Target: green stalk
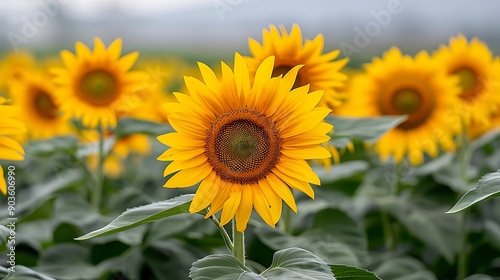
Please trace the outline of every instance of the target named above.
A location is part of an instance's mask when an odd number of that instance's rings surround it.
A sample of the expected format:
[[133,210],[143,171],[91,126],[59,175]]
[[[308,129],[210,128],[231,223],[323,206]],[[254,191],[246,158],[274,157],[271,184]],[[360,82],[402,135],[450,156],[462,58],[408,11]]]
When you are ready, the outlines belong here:
[[244,237],[244,233],[242,232],[237,231],[235,218],[234,220],[234,217],[232,221],[233,239],[233,243],[234,247],[233,252],[234,257],[239,260],[242,264],[245,264],[245,250]]
[[283,228],[284,232],[291,235],[292,233],[292,211],[290,207],[286,206],[283,209]]
[[[468,252],[467,247],[468,239],[467,226],[469,218],[468,211],[463,211],[465,212],[459,213],[461,225],[460,224],[461,236],[460,251],[458,252],[457,259],[457,279],[462,279],[466,278],[467,274],[467,264]],[[468,166],[470,160],[471,154],[469,143],[467,136],[466,126],[462,123],[463,129],[464,127],[461,137],[461,146],[459,151],[460,163],[460,176],[462,181],[464,185],[468,185],[469,181],[467,176]],[[460,200],[462,193],[458,197]]]
[[232,252],[233,252],[234,248],[233,244],[227,232],[224,227],[223,227],[215,216],[216,215],[213,215],[212,214],[211,219],[214,223],[218,229],[222,236],[225,244],[228,249]]
[[104,132],[102,126],[99,126],[98,129],[99,134],[98,151],[98,163],[96,173],[96,184],[92,191],[92,204],[95,208],[99,210],[101,205],[103,187],[104,175],[103,171],[104,165],[105,154],[104,153]]

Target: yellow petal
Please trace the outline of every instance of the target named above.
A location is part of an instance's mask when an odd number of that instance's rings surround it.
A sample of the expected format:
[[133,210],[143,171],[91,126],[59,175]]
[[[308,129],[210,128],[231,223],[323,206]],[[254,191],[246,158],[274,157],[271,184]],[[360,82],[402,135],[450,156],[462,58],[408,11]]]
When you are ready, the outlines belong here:
[[231,193],[230,193],[228,198],[224,204],[221,216],[221,222],[220,220],[221,225],[225,225],[226,224],[234,217],[237,210],[240,205],[241,201],[241,190],[237,190],[237,188],[233,188]]
[[317,175],[306,162],[305,160],[291,159],[281,156],[280,160],[276,166],[277,169],[286,175],[297,179],[315,184],[320,186],[320,180]]
[[310,184],[304,181],[291,177],[275,168],[273,171],[274,174],[283,181],[290,187],[299,190],[303,192],[313,199],[315,195],[314,191],[310,185]]
[[183,160],[175,160],[173,161],[165,168],[164,173],[164,177],[168,176],[168,175],[178,171],[182,169],[186,169],[201,165],[207,161],[207,157],[204,155],[199,155],[197,156],[189,159]]
[[254,199],[253,194],[252,187],[249,185],[242,185],[241,192],[241,201],[239,205],[235,214],[236,224],[237,230],[240,232],[244,232],[246,228],[252,212]]
[[199,166],[187,169],[182,170],[177,173],[173,176],[166,182],[164,186],[170,188],[174,188],[189,187],[195,184],[204,179],[209,175],[212,170],[212,166],[207,162]]
[[[267,224],[273,227],[275,227],[274,226],[276,222],[275,222],[271,213],[271,209],[272,209],[274,205],[268,199],[261,188],[258,184],[252,184],[251,188],[253,193],[253,205],[257,212]],[[273,191],[269,188],[266,188],[269,190]],[[278,197],[280,201],[281,204],[281,199]],[[273,199],[276,197],[272,197]],[[277,196],[276,194],[273,195]]]
[[119,67],[122,71],[126,72],[130,70],[136,61],[139,55],[139,53],[137,52],[132,52],[122,57],[119,62]]
[[297,212],[297,207],[295,202],[294,197],[289,187],[280,179],[274,174],[271,173],[266,176],[266,180],[260,180],[259,183],[263,190],[267,187],[270,188],[285,201],[286,204],[295,212]]
[[191,138],[176,132],[171,132],[173,133],[164,134],[157,137],[158,141],[159,141],[163,144],[171,147],[175,147],[180,149],[199,148],[200,148],[205,146],[205,141],[201,140],[193,139]]
[[206,179],[203,180],[197,190],[189,209],[190,213],[196,213],[204,209],[210,205],[213,201],[218,192],[220,185],[220,176],[219,178],[213,170]]
[[282,153],[288,157],[298,159],[319,159],[330,158],[331,156],[330,152],[326,149],[320,146],[315,146],[311,147],[305,148],[286,149],[282,149],[281,152]]
[[5,196],[6,194],[6,190],[7,190],[6,186],[6,182],[5,182],[3,169],[1,165],[0,166],[0,190]]

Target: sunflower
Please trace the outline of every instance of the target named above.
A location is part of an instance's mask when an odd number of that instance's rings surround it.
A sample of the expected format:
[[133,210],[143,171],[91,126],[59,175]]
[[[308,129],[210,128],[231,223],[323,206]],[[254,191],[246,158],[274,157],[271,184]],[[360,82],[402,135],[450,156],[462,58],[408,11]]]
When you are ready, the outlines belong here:
[[459,95],[462,101],[462,109],[465,119],[465,123],[468,124],[472,121],[476,123],[487,123],[490,113],[496,111],[500,106],[500,73],[491,53],[486,44],[474,37],[469,43],[465,36],[460,34],[457,37],[451,38],[448,46],[441,46],[434,56],[435,62],[445,67],[447,74],[458,76],[460,80],[460,85],[461,91]]
[[143,77],[142,72],[129,71],[139,56],[137,52],[130,53],[120,58],[122,43],[121,39],[117,39],[106,49],[103,43],[99,38],[94,38],[94,48],[92,52],[81,42],[75,43],[76,55],[66,50],[61,51],[61,55],[65,68],[53,68],[54,80],[55,84],[59,87],[57,91],[57,98],[61,105],[61,109],[67,117],[81,118],[84,125],[94,129],[98,125],[116,127],[117,119],[116,114],[130,111],[138,104],[135,95]]
[[455,107],[459,100],[458,96],[459,90],[457,77],[448,76],[442,69],[432,62],[428,54],[423,51],[417,54],[415,58],[402,54],[398,48],[393,47],[380,58],[374,58],[372,62],[365,66],[365,72],[354,77],[350,84],[348,101],[340,107],[339,114],[349,116],[362,116],[407,115],[408,119],[382,137],[377,144],[376,148],[383,159],[393,155],[396,162],[401,162],[407,155],[412,165],[422,164],[424,152],[433,157],[437,155],[440,146],[448,151],[454,148],[453,136],[460,131],[460,118],[456,115]]
[[286,75],[272,78],[274,66],[274,57],[267,57],[256,71],[253,83],[250,82],[250,76],[247,65],[241,55],[235,53],[234,72],[225,63],[221,63],[222,76],[220,80],[206,64],[198,63],[204,82],[191,77],[185,77],[185,82],[190,94],[174,93],[178,102],[166,103],[165,107],[169,111],[168,120],[176,132],[159,136],[157,140],[170,147],[158,159],[164,161],[172,161],[165,169],[164,176],[177,172],[166,182],[165,187],[180,188],[192,186],[201,181],[190,207],[190,213],[198,212],[210,205],[208,217],[222,210],[221,223],[226,224],[235,216],[237,230],[241,232],[245,230],[253,208],[270,227],[276,224],[281,215],[283,201],[296,213],[297,208],[290,188],[297,189],[314,199],[314,192],[310,184],[320,185],[320,180],[305,160],[326,158],[331,156],[329,152],[318,144],[328,141],[327,133],[332,129],[331,125],[321,121],[330,113],[330,109],[316,106],[322,97],[322,91],[309,92],[309,86],[292,88],[300,66],[293,67]]
[[59,108],[59,104],[56,102],[54,94],[55,90],[54,86],[48,81],[47,77],[41,74],[33,73],[22,81],[12,84],[11,89],[11,94],[14,104],[24,109],[20,119],[26,124],[28,131],[28,136],[32,139],[38,139],[49,138],[56,135],[60,135],[72,132],[70,124],[67,119],[62,118]]
[[342,86],[347,77],[339,71],[348,63],[348,58],[333,61],[341,53],[338,49],[322,55],[324,40],[322,33],[318,35],[312,40],[308,40],[303,44],[302,34],[299,26],[295,24],[292,28],[290,33],[282,26],[280,26],[281,36],[278,30],[275,26],[271,25],[269,30],[263,29],[263,43],[262,45],[252,38],[249,39],[249,47],[253,57],[246,57],[249,69],[249,72],[253,75],[263,60],[269,56],[275,56],[275,65],[271,76],[275,77],[284,74],[297,65],[304,65],[300,70],[292,87],[295,88],[309,84],[311,91],[324,90],[324,95],[318,106],[332,107],[340,105],[341,99],[336,90]]
[[21,51],[19,52],[13,52],[4,57],[0,63],[0,90],[8,90],[9,86],[14,82],[18,82],[22,81],[31,74],[36,67],[36,61],[32,54],[28,52]]
[[[16,119],[15,120],[15,116],[19,114],[19,108],[15,106],[5,105],[1,105],[7,102],[5,98],[0,97],[0,113],[2,117],[0,120],[0,160],[11,160],[18,161],[24,159],[24,151],[21,145],[11,138],[10,136],[17,135],[25,133],[26,129],[23,123]],[[2,166],[0,164],[0,191],[4,194],[6,194],[7,188],[6,183],[4,179],[4,174]]]

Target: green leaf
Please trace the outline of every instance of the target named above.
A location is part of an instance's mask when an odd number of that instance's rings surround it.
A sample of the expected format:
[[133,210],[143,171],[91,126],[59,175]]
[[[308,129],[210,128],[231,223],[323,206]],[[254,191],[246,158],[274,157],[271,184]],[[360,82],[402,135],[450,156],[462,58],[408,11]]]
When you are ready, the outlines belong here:
[[488,275],[482,274],[476,274],[469,276],[464,279],[465,280],[495,280],[494,278]]
[[[358,222],[353,219],[343,211],[331,208],[322,210],[315,215],[313,225],[311,229],[300,235],[312,244],[319,241],[320,246],[326,246],[325,243],[341,243],[350,247],[357,257],[362,263],[367,257],[368,242],[364,230],[360,227]],[[335,261],[336,264],[339,264],[339,260],[327,260],[330,261]]]
[[345,139],[358,139],[370,142],[375,142],[388,131],[405,121],[408,117],[404,116],[388,116],[373,118],[353,118],[330,115],[324,120],[327,122],[334,125],[334,132],[332,135],[332,140],[328,143],[339,148],[345,147],[350,141],[345,141]]
[[462,211],[471,206],[481,201],[491,197],[500,196],[500,170],[493,173],[487,174],[480,179],[475,187],[467,192],[462,197],[447,213],[456,213]]
[[3,225],[0,225],[0,251],[5,251],[7,248],[8,237],[10,236],[10,229]]
[[409,257],[400,257],[396,258],[387,260],[374,270],[380,278],[384,279],[401,280],[434,280],[436,279],[435,275],[428,270],[422,262],[416,259]]
[[325,167],[314,167],[313,169],[318,176],[321,180],[322,186],[340,180],[352,177],[356,174],[366,171],[370,167],[366,161],[357,160],[355,161],[348,161],[333,165],[327,170]]
[[17,265],[12,269],[16,272],[9,271],[9,269],[2,267],[0,267],[0,276],[6,275],[6,277],[1,279],[6,280],[55,280],[55,279],[48,276],[42,274],[24,266],[20,265]]
[[491,245],[496,248],[500,250],[500,225],[496,222],[492,220],[486,220],[485,222],[485,226],[484,226],[486,237]]
[[128,135],[137,134],[143,134],[156,136],[174,131],[170,125],[168,124],[154,122],[132,118],[121,118],[118,122],[118,124],[115,132],[118,138],[124,137]]
[[299,247],[310,251],[326,261],[330,263],[353,265],[359,265],[359,260],[352,248],[345,244],[340,242],[336,242],[332,240],[325,242],[325,238],[330,238],[320,234],[304,236],[291,236],[281,231],[267,227],[256,228],[255,231],[262,243],[274,250],[279,250],[291,247]]
[[266,278],[248,270],[244,265],[235,258],[233,256],[217,254],[218,255],[210,255],[193,263],[193,265],[190,270],[189,276],[194,280],[232,280],[236,279],[243,280],[265,280]]
[[59,244],[52,246],[46,250],[40,259],[36,270],[51,276],[59,280],[90,280],[99,279],[109,268],[104,262],[98,265],[94,265],[89,262],[90,257],[89,254],[89,249],[75,244]]
[[[23,216],[27,212],[34,209],[53,197],[53,194],[60,190],[67,188],[82,180],[84,177],[84,171],[78,168],[65,171],[56,175],[50,181],[29,188],[29,189],[20,191],[16,199],[16,215]],[[2,209],[0,212],[0,216],[8,216],[7,209]]]
[[306,250],[299,248],[288,248],[275,253],[273,259],[271,266],[261,274],[267,279],[279,279],[286,280],[290,279],[317,280],[336,280],[329,266],[321,258]]
[[159,202],[155,202],[151,204],[130,209],[123,213],[110,223],[104,227],[77,238],[75,240],[85,240],[100,236],[103,236],[119,232],[161,219],[167,217],[179,214],[188,213],[189,207],[194,196],[191,194],[186,194],[174,198]]
[[26,154],[38,156],[46,156],[61,153],[66,153],[74,151],[77,149],[77,140],[75,136],[58,136],[45,140],[39,140],[31,141],[25,148]]
[[341,265],[330,265],[330,267],[334,275],[337,280],[345,280],[343,279],[355,280],[359,279],[364,280],[382,280],[373,272],[371,272],[361,268],[351,266]]
[[381,201],[385,201],[381,206],[406,227],[409,232],[416,238],[426,244],[429,248],[433,248],[442,254],[442,255],[449,263],[453,263],[455,255],[458,250],[457,244],[460,242],[460,233],[459,229],[460,223],[458,217],[451,217],[445,214],[443,206],[424,200],[411,199],[411,201],[406,198],[400,197],[390,197]]
[[187,273],[192,265],[196,260],[204,255],[196,254],[188,249],[188,245],[184,245],[181,242],[174,240],[167,241],[160,241],[154,242],[148,246],[146,248],[143,253],[144,258],[144,262],[148,265],[155,275],[154,279],[163,280],[178,279],[180,280],[189,279]]

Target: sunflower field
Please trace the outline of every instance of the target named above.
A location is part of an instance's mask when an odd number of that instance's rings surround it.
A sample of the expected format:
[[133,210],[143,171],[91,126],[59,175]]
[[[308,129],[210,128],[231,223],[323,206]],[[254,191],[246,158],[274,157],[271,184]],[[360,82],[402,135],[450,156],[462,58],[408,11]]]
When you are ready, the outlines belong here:
[[[382,3],[384,10],[366,12],[374,18],[362,28],[354,27],[354,41],[334,42],[320,26],[301,20],[270,21],[243,34],[245,47],[209,54],[202,37],[189,39],[198,51],[183,51],[131,48],[120,34],[100,32],[106,23],[84,25],[88,35],[69,44],[48,43],[50,47],[41,51],[27,41],[48,35],[41,29],[51,21],[68,21],[68,31],[77,26],[64,10],[76,3],[54,0],[42,2],[33,17],[21,17],[20,32],[9,31],[6,38],[12,48],[1,49],[0,68],[0,272],[1,279],[34,280],[234,280],[336,280],[489,280],[500,279],[500,198],[500,146],[500,49],[468,31],[450,33],[435,46],[389,43],[382,49],[369,46],[400,13],[408,12],[407,3],[393,0]],[[220,0],[208,3],[215,17],[229,25],[246,3]]]

